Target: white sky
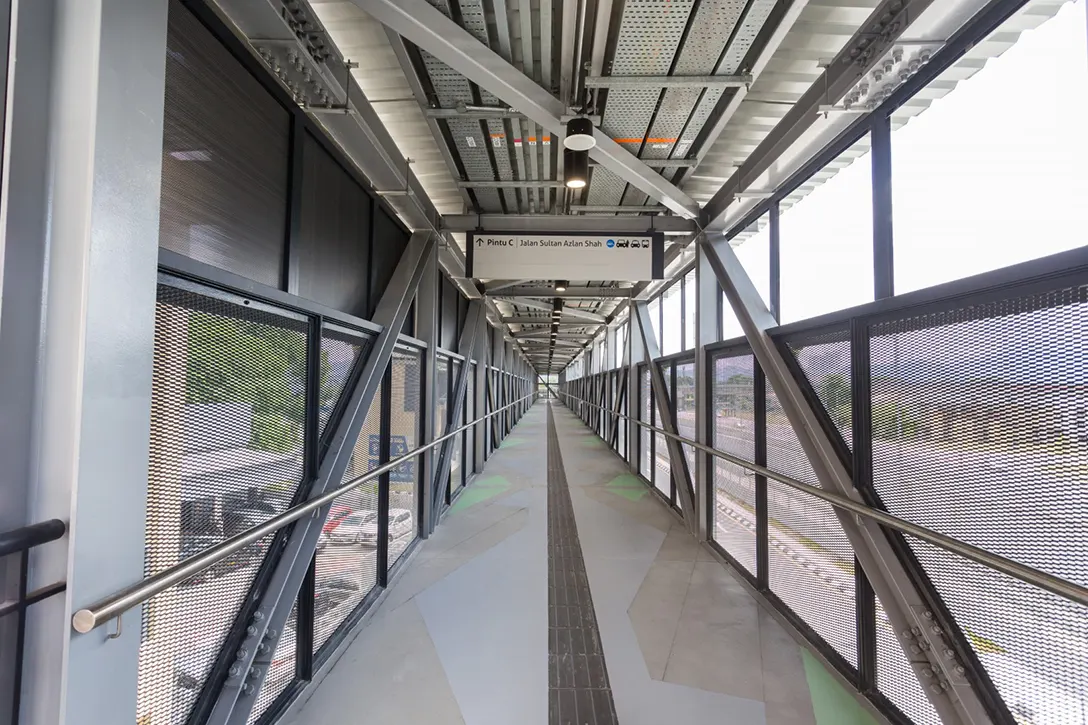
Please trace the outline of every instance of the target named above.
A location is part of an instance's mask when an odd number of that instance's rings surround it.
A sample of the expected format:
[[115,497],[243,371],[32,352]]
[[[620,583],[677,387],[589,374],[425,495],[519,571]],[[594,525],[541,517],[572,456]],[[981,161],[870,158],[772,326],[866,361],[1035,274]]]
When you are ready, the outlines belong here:
[[[1088,243],[1088,50],[1086,46],[1085,0],[1063,6],[1055,17],[1021,35],[1017,43],[892,134],[895,289],[898,294],[1077,247]],[[781,215],[781,323],[803,319],[873,300],[870,154],[866,153]],[[765,227],[735,250],[758,288],[767,297],[769,232]],[[742,334],[727,314],[725,339]]]

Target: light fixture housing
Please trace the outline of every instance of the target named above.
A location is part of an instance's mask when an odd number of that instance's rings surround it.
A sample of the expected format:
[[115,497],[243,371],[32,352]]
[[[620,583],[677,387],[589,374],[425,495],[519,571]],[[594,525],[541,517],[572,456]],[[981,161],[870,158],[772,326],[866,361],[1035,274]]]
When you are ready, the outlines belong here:
[[555,284],[554,289],[558,292],[565,292],[568,287],[568,280],[555,280]]
[[564,151],[564,178],[566,187],[572,189],[580,189],[586,186],[588,178],[588,151],[575,151],[568,149]]
[[575,151],[587,151],[596,145],[596,140],[593,134],[594,132],[593,125],[589,118],[583,116],[574,118],[567,122],[566,135],[563,142],[564,148]]

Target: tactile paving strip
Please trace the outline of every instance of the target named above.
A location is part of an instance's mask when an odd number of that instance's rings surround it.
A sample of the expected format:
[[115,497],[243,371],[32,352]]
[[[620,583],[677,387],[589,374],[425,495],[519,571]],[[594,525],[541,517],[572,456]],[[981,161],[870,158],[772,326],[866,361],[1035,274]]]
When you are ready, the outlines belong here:
[[617,717],[590,591],[568,484],[566,478],[550,403],[547,418],[548,430],[547,449],[548,463],[549,663],[549,725],[618,725]]

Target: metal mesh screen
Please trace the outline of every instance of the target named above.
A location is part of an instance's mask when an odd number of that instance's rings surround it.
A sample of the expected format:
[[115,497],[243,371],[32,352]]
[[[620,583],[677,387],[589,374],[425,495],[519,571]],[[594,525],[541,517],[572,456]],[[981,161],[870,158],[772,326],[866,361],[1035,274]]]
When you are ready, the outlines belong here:
[[845,328],[806,337],[802,340],[790,340],[787,344],[827,414],[847,446],[852,446],[851,369],[851,352],[850,329],[848,324]]
[[[652,433],[649,429],[639,426],[640,433],[639,450],[640,459],[639,470],[641,474],[648,481],[653,481],[652,454]],[[648,367],[644,366],[640,373],[639,381],[640,419],[644,422],[651,422],[652,397],[650,390],[650,375]]]
[[[831,506],[779,483],[768,481],[769,579],[772,591],[853,666],[857,666],[855,621],[856,617],[853,550]],[[816,477],[790,424],[783,413],[773,388],[768,381],[766,399],[768,450],[768,469],[817,485]]]
[[[755,392],[754,359],[751,354],[717,357],[713,362],[711,444],[715,448],[753,462],[755,458]],[[715,457],[713,473],[714,478],[713,503],[711,507],[713,539],[753,576],[757,573],[755,477],[752,471]]]
[[[672,495],[671,467],[670,463],[667,438],[659,433],[654,433],[654,485],[671,503]],[[671,364],[663,364],[660,369],[665,382],[666,396],[671,402],[672,397],[671,384]],[[654,415],[654,426],[662,428],[662,415],[671,415],[671,411],[663,411],[655,406]]]
[[269,669],[247,721],[250,724],[256,722],[291,683],[295,677],[297,645],[296,633],[298,604],[297,600],[291,610],[282,635],[277,643]]
[[321,351],[321,397],[319,411],[319,435],[323,434],[331,416],[339,400],[354,366],[368,348],[373,339],[369,336],[343,328],[326,324],[322,330]]
[[[879,323],[871,328],[872,409],[874,485],[884,504],[896,515],[1082,585],[1088,585],[1088,499],[1083,481],[1088,470],[1088,286],[1075,286]],[[1010,709],[1025,721],[1074,723],[1088,710],[1088,610],[919,542],[909,544]]]
[[[617,451],[625,460],[630,460],[630,454],[627,447],[627,438],[629,426],[629,422],[627,418],[620,417],[618,422]],[[628,371],[624,368],[617,371],[617,381],[618,391],[624,391],[616,393],[620,396],[620,405],[619,412],[624,415],[630,415],[631,407],[629,403],[631,392],[629,387],[625,392],[623,388],[623,380]]]
[[[390,458],[401,456],[419,446],[422,353],[416,348],[397,345],[391,358]],[[389,537],[388,566],[392,567],[406,548],[415,538],[418,527],[417,515],[419,510],[417,498],[418,480],[418,458],[403,462],[389,473]]]
[[[378,480],[373,480],[335,499],[322,529],[316,554],[315,600],[313,650],[316,654],[374,587],[377,580]],[[349,464],[339,486],[379,466],[381,450],[380,422],[382,390],[380,385],[372,401],[359,435],[354,444]]]
[[884,695],[917,725],[941,725],[941,720],[928,698],[919,680],[898,641],[897,634],[889,620],[878,597],[876,597],[876,640],[877,656],[876,669],[878,690]]
[[[694,362],[676,364],[676,383],[675,406],[677,410],[677,427],[679,435],[692,439],[696,439],[696,404],[695,375]],[[682,447],[687,463],[689,472],[694,476],[695,468],[695,461],[694,448],[684,443]]]
[[[145,576],[153,575],[270,518],[287,507],[302,478],[304,381],[307,364],[307,321],[260,305],[211,296],[198,290],[159,284],[157,302],[146,529]],[[138,716],[169,723],[183,722],[205,680],[227,632],[268,548],[269,536],[184,583],[154,597],[145,605],[139,662]]]
[[170,2],[167,46],[159,246],[274,287],[280,287],[288,200],[289,114],[231,54],[179,1]]

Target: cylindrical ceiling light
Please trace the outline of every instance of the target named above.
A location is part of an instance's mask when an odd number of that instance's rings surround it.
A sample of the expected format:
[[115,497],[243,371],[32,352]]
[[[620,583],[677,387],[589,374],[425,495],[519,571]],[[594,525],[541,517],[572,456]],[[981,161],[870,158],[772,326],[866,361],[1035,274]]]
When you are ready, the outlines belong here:
[[565,292],[568,287],[568,282],[565,280],[555,280],[555,284],[554,288],[556,292]]
[[564,151],[564,175],[566,187],[573,189],[580,189],[586,187],[588,176],[588,151],[576,151],[568,149]]
[[576,117],[567,122],[567,131],[563,143],[566,149],[577,151],[587,151],[596,145],[596,141],[593,135],[594,131],[592,123],[588,117]]

